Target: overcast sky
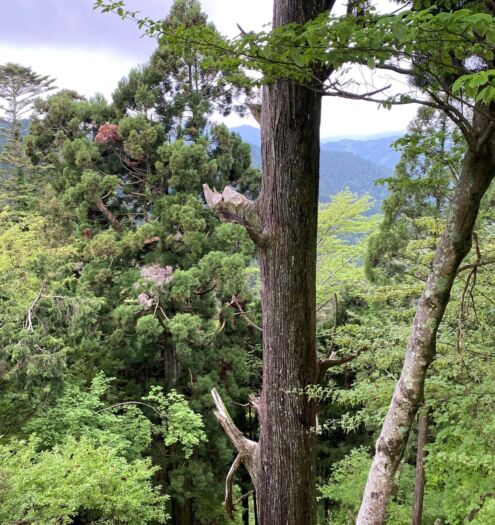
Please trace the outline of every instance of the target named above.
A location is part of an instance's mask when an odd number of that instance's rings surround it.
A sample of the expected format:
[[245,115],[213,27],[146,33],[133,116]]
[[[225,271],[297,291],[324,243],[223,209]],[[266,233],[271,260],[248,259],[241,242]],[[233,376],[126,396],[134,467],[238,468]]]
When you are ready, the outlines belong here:
[[[0,63],[17,62],[33,68],[37,72],[57,78],[57,87],[74,89],[88,97],[99,91],[109,98],[119,79],[126,75],[132,67],[145,62],[155,47],[155,40],[141,36],[131,21],[123,21],[113,14],[102,14],[92,10],[93,0],[0,0],[2,15],[0,19]],[[403,130],[416,111],[411,107],[398,107],[391,110],[377,109],[376,104],[333,99],[324,99],[322,126],[322,137],[346,136],[351,137],[378,134]],[[245,30],[258,30],[271,20],[272,1],[268,0],[202,0],[203,9],[221,32],[232,36],[238,32],[236,23],[240,23]],[[127,6],[132,9],[139,9],[144,15],[156,18],[165,17],[173,0],[127,0]],[[254,124],[253,120],[230,117],[227,123],[231,125]]]

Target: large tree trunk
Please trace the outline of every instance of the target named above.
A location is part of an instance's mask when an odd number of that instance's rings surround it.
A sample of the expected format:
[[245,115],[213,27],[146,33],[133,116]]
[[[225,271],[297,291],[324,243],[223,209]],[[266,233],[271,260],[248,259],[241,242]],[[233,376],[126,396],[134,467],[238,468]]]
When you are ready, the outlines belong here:
[[428,368],[434,358],[436,347],[436,334],[449,300],[451,290],[460,264],[471,248],[473,232],[481,201],[489,186],[495,171],[495,146],[493,138],[492,123],[495,111],[485,106],[482,111],[475,113],[469,147],[464,160],[462,173],[458,182],[450,215],[437,246],[431,270],[417,307],[401,375],[396,387],[381,433],[377,441],[374,459],[369,475],[356,525],[381,525],[385,523],[387,503],[393,489],[395,474],[403,456],[410,430],[423,397],[424,385]]
[[416,472],[413,505],[412,525],[422,525],[423,508],[425,484],[425,472],[424,467],[425,451],[425,447],[427,440],[429,417],[428,409],[426,408],[424,413],[420,413],[418,424],[418,435],[416,461]]
[[[257,494],[259,521],[261,525],[316,525],[316,435],[316,403],[306,396],[307,387],[317,382],[317,369],[315,303],[316,251],[319,169],[319,133],[321,110],[321,95],[309,87],[304,87],[289,79],[280,79],[264,87],[262,95],[261,128],[262,146],[262,189],[257,202],[251,203],[228,188],[221,195],[204,188],[207,201],[223,218],[243,223],[257,244],[262,278],[263,344],[263,377],[261,398],[257,403],[260,425],[260,439],[258,444],[242,439],[233,427],[216,392],[217,414],[237,448],[254,482]],[[305,23],[330,6],[329,0],[274,0],[273,28],[290,23]]]
[[260,412],[260,454],[261,468],[257,489],[261,525],[316,523],[315,471],[316,453],[316,403],[308,399],[305,393],[307,387],[317,382],[317,362],[315,332],[315,309],[316,242],[319,166],[320,97],[315,92],[286,80],[280,80],[263,90],[262,133],[263,183],[259,208],[267,240],[260,249],[260,260],[262,280],[263,338],[263,379]]

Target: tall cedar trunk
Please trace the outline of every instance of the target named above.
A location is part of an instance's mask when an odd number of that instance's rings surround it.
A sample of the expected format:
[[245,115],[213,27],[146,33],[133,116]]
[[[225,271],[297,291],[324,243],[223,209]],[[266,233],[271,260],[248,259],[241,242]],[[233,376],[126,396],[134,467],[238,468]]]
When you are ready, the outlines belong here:
[[[316,401],[307,398],[306,387],[317,382],[316,321],[316,250],[319,174],[321,96],[314,90],[286,79],[280,79],[263,88],[261,120],[262,158],[263,175],[259,211],[268,241],[259,249],[262,285],[263,337],[263,377],[260,410],[260,468],[257,487],[260,525],[316,525]],[[330,6],[323,0],[274,0],[273,28],[294,22],[305,23]]]
[[[289,79],[280,79],[264,87],[262,95],[261,127],[263,176],[260,196],[254,204],[227,187],[221,195],[205,185],[205,197],[209,205],[223,218],[244,224],[257,244],[261,270],[263,327],[263,376],[261,398],[255,403],[259,411],[260,431],[259,444],[247,439],[236,428],[216,390],[212,390],[217,417],[236,447],[239,454],[227,477],[226,506],[229,512],[232,503],[231,490],[232,478],[240,459],[245,464],[256,489],[260,525],[316,525],[316,411],[315,402],[307,397],[305,388],[317,382],[315,276],[319,170],[319,132],[321,112],[321,95],[310,87],[304,87]],[[304,23],[331,6],[330,0],[274,0],[273,28],[290,23]]]
[[[495,164],[495,149],[491,121],[495,114],[493,108],[483,107],[483,113],[475,112],[470,146],[465,156],[461,175],[458,181],[450,215],[437,246],[431,270],[417,307],[401,375],[396,387],[381,433],[377,441],[374,459],[368,478],[356,525],[381,525],[385,523],[387,503],[393,488],[395,475],[405,449],[410,430],[422,401],[427,370],[434,357],[436,348],[436,334],[449,300],[451,290],[460,264],[471,248],[473,232],[481,201],[487,190],[494,174]],[[483,138],[483,147],[476,146]]]
[[280,80],[263,90],[263,106],[261,119],[263,174],[260,211],[265,232],[270,240],[259,250],[262,281],[263,341],[263,377],[260,416],[260,453],[261,467],[257,487],[260,521],[262,525],[316,523],[315,471],[316,453],[316,403],[308,399],[303,391],[317,381],[317,364],[315,330],[315,308],[316,241],[319,168],[319,133],[321,98],[315,92],[287,80]]
[[424,413],[420,413],[418,425],[418,436],[416,460],[416,473],[414,495],[413,508],[412,525],[422,525],[423,505],[425,485],[425,473],[424,469],[425,447],[427,441],[428,425],[429,414],[426,409]]

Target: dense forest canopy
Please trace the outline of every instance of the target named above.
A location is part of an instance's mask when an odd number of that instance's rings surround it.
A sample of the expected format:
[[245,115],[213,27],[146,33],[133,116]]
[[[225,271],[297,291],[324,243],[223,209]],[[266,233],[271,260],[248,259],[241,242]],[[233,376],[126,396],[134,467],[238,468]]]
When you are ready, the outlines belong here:
[[[0,64],[0,525],[125,524],[219,525],[223,524],[450,525],[495,523],[494,359],[495,195],[490,183],[495,172],[494,17],[491,2],[398,4],[391,15],[382,15],[366,2],[349,2],[346,15],[332,15],[333,1],[275,0],[273,30],[226,39],[209,20],[197,0],[176,0],[164,20],[152,20],[126,9],[125,2],[95,2],[95,8],[132,20],[158,40],[155,53],[118,83],[110,101],[99,94],[87,98],[20,64]],[[386,106],[416,102],[419,108],[405,135],[393,143],[400,158],[393,171],[387,166],[374,198],[360,191],[360,174],[369,186],[379,177],[362,158],[341,186],[318,163],[336,146],[320,146],[319,127],[323,95],[377,101]],[[261,145],[252,148],[217,119],[232,113],[253,114],[261,126]],[[357,65],[403,75],[406,87],[398,95],[387,83],[372,88],[346,76]]]

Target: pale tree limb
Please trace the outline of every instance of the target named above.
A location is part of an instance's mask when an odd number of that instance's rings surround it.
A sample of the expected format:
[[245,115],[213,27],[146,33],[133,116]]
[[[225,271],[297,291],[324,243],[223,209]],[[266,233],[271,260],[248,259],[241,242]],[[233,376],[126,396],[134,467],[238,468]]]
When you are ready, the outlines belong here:
[[98,196],[94,195],[93,198],[95,204],[97,208],[113,226],[115,230],[119,231],[123,228],[120,222],[116,217]]
[[226,479],[226,483],[225,506],[228,514],[232,517],[233,506],[232,499],[232,484],[233,476],[242,462],[247,469],[256,490],[259,470],[260,466],[259,453],[259,447],[258,443],[245,437],[233,421],[224,403],[216,388],[213,388],[211,392],[216,409],[214,414],[232,443],[237,450],[238,454],[230,469]]
[[208,184],[204,184],[203,188],[205,199],[210,209],[213,211],[224,221],[237,223],[245,227],[252,240],[259,246],[263,243],[263,233],[260,216],[257,211],[255,203],[244,196],[229,186],[225,187],[222,193],[210,188]]
[[[448,304],[453,284],[463,260],[471,248],[474,228],[482,199],[489,187],[494,174],[495,158],[495,140],[491,141],[490,148],[486,147],[481,154],[469,147],[464,159],[463,168],[457,187],[451,211],[447,220],[444,231],[438,242],[430,272],[417,306],[400,378],[396,386],[380,435],[377,439],[374,458],[368,477],[356,525],[383,525],[386,521],[386,508],[394,487],[394,479],[405,450],[412,425],[423,399],[427,371],[435,356],[437,332]],[[475,113],[473,129],[485,129],[488,124],[479,113]],[[495,104],[489,110],[495,117]]]
[[263,332],[263,329],[258,325],[251,320],[244,310],[242,305],[239,300],[235,295],[233,295],[231,300],[228,304],[228,306],[235,306],[239,312],[235,315],[237,315],[241,316],[247,323],[249,325],[261,332]]
[[31,304],[27,310],[26,316],[26,320],[24,324],[24,328],[28,330],[31,334],[34,330],[33,325],[33,318],[39,302],[41,298],[44,287],[44,282],[42,282],[39,290],[34,300]]
[[233,480],[235,473],[241,464],[242,462],[242,457],[239,453],[233,462],[229,471],[226,478],[225,499],[225,503],[224,501],[226,511],[229,517],[232,519],[234,518],[233,512],[234,506],[232,495],[232,490]]

